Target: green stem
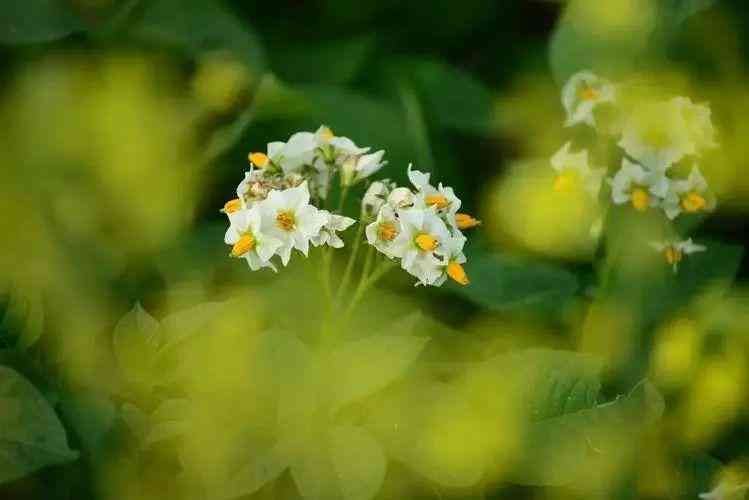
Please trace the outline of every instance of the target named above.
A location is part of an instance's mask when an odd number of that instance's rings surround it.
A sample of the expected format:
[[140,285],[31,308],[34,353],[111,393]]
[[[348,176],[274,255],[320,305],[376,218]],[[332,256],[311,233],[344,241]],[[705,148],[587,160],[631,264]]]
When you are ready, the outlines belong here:
[[357,231],[350,256],[349,257],[341,283],[338,290],[337,297],[337,301],[340,301],[344,294],[350,280],[358,253],[363,234],[364,226],[361,222],[358,225]]
[[347,186],[343,187],[341,193],[338,206],[337,211],[338,214],[342,214],[345,202],[346,199],[348,194],[349,188],[350,187]]
[[352,299],[344,313],[343,318],[343,322],[346,322],[368,290],[374,285],[389,271],[397,265],[397,263],[390,260],[384,262],[368,276],[363,276],[356,290]]

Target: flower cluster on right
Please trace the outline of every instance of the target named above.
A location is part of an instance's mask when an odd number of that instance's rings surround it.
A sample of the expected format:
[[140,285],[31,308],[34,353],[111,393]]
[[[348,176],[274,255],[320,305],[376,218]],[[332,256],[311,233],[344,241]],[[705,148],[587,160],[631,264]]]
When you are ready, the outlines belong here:
[[[554,190],[564,192],[579,187],[597,200],[605,179],[610,189],[610,201],[616,205],[629,205],[636,211],[660,210],[669,221],[683,215],[713,211],[717,201],[699,167],[699,161],[703,152],[717,146],[709,105],[693,103],[688,97],[675,97],[664,100],[639,100],[632,102],[622,97],[625,85],[618,85],[589,71],[582,71],[572,76],[562,89],[562,103],[567,114],[566,126],[584,125],[592,128],[599,134],[614,140],[621,153],[621,166],[609,177],[606,168],[594,165],[587,149],[573,150],[572,143],[568,142],[551,158],[551,166],[556,172]],[[691,239],[675,237],[664,241],[650,242],[651,247],[662,253],[666,262],[676,270],[685,255],[706,250],[705,246],[693,243]]]

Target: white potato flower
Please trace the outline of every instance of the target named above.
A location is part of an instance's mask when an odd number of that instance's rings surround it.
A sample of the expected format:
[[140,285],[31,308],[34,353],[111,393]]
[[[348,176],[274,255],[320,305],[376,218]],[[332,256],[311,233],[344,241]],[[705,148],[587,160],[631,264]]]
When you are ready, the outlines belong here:
[[571,126],[581,123],[594,127],[596,126],[594,111],[597,106],[604,103],[614,102],[616,98],[616,87],[610,82],[589,71],[581,71],[570,77],[562,90],[562,102],[567,115],[565,126]]
[[365,179],[378,171],[388,163],[382,160],[385,153],[384,149],[373,153],[369,154],[348,156],[341,165],[341,178],[343,186],[348,186],[353,185]]
[[467,240],[462,234],[457,236],[453,236],[446,241],[443,246],[438,249],[437,253],[442,260],[442,275],[434,282],[434,286],[441,286],[449,278],[461,285],[468,285],[470,281],[464,269],[463,265],[467,260],[463,250],[465,244]]
[[401,224],[401,230],[392,244],[391,251],[401,259],[401,267],[419,280],[420,285],[434,285],[443,274],[443,259],[439,258],[439,251],[450,244],[452,236],[444,221],[438,216],[434,207],[420,209],[416,208],[398,211],[398,217]]
[[663,202],[663,208],[668,218],[672,220],[683,212],[690,213],[695,213],[713,210],[717,204],[714,196],[709,190],[707,182],[701,173],[698,166],[694,165],[687,179],[683,180],[675,180],[670,182],[668,191]]
[[625,121],[619,146],[632,158],[644,166],[654,171],[664,171],[686,156],[695,154],[697,150],[693,138],[693,134],[685,119],[685,108],[682,102],[677,100],[642,103],[635,108]]
[[310,240],[318,236],[322,228],[328,221],[328,217],[321,211],[309,204],[310,194],[306,180],[299,186],[283,190],[272,190],[266,199],[258,204],[263,218],[263,228],[271,235],[278,239],[283,243],[277,251],[284,265],[288,264],[292,248],[296,248],[306,256],[308,253]]
[[618,205],[629,203],[638,211],[644,211],[659,204],[661,197],[665,195],[668,189],[668,180],[664,174],[646,170],[641,166],[623,158],[620,170],[609,180],[612,190],[612,201]]
[[414,170],[409,164],[408,171],[408,175],[409,179],[416,189],[413,202],[414,208],[421,209],[433,208],[435,213],[442,218],[453,228],[457,230],[457,223],[455,217],[461,205],[461,201],[455,194],[452,188],[444,186],[440,183],[436,188],[429,183],[430,179],[430,174]]
[[571,143],[567,142],[551,159],[552,168],[557,172],[557,176],[554,182],[554,190],[558,192],[567,192],[574,191],[582,187],[594,198],[597,198],[605,172],[604,168],[590,168],[588,151],[583,149],[575,153],[570,152]]
[[344,242],[337,233],[345,230],[356,222],[354,219],[340,215],[334,214],[323,210],[319,212],[327,217],[327,221],[318,234],[310,239],[311,243],[315,246],[327,245],[334,248],[343,248]]
[[387,198],[387,203],[394,209],[398,209],[411,207],[414,203],[414,195],[412,191],[405,187],[398,187],[391,190]]
[[662,254],[666,262],[673,267],[674,272],[678,272],[678,265],[683,259],[685,255],[689,255],[698,252],[703,252],[707,250],[706,246],[695,244],[691,238],[681,241],[673,241],[653,242],[649,243],[652,248]]
[[276,270],[270,259],[283,244],[281,240],[269,234],[263,232],[261,211],[258,206],[242,209],[228,214],[230,225],[225,235],[225,243],[232,245],[231,256],[245,259],[253,271],[266,267]]
[[386,204],[381,206],[375,221],[369,224],[365,229],[365,233],[369,244],[373,246],[380,252],[390,258],[401,257],[394,252],[394,242],[401,232],[401,224],[395,210],[390,206]]
[[375,216],[386,202],[392,189],[396,186],[390,180],[385,179],[381,181],[375,181],[370,184],[365,193],[362,200],[362,212],[366,217],[370,218]]

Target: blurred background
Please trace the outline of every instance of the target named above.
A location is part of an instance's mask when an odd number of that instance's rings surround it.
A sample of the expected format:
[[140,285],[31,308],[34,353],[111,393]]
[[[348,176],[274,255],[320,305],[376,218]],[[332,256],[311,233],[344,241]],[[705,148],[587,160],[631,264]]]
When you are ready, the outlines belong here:
[[[437,0],[427,1],[279,0],[272,2],[200,0],[4,0],[0,15],[0,487],[0,499],[165,498],[514,498],[692,498],[723,483],[737,499],[749,477],[749,311],[747,246],[749,97],[749,11],[743,0]],[[405,273],[392,272],[354,315],[346,335],[351,342],[331,352],[314,348],[320,325],[326,321],[316,270],[320,256],[296,260],[279,274],[252,271],[226,255],[226,216],[219,212],[248,169],[247,154],[301,130],[315,131],[320,124],[373,149],[385,149],[388,164],[379,174],[404,184],[409,163],[456,190],[464,210],[484,221],[466,248],[471,286],[416,290]],[[549,158],[569,139],[595,150],[596,138],[587,130],[566,127],[560,92],[570,75],[589,68],[613,81],[628,81],[648,96],[682,96],[710,104],[719,146],[700,163],[719,203],[714,213],[682,219],[676,227],[710,249],[684,262],[678,275],[634,248],[628,236],[649,234],[648,223],[609,213],[604,237],[589,231],[601,209],[552,193]],[[363,190],[348,198],[348,213],[357,214]],[[393,346],[367,346],[380,335],[395,339]],[[324,392],[314,404],[304,398]]]

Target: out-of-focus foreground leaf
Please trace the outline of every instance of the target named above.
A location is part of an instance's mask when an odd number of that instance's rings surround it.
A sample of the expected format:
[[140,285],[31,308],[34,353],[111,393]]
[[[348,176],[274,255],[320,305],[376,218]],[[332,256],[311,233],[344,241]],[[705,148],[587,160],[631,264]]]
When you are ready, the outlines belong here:
[[3,4],[0,14],[0,43],[16,44],[46,42],[62,38],[72,33],[83,29],[84,25],[80,18],[70,9],[67,1],[61,0],[6,0]]
[[26,379],[10,368],[0,366],[0,484],[22,477],[44,467],[66,463],[76,459],[78,454],[68,446],[65,430],[52,409],[39,392]]

